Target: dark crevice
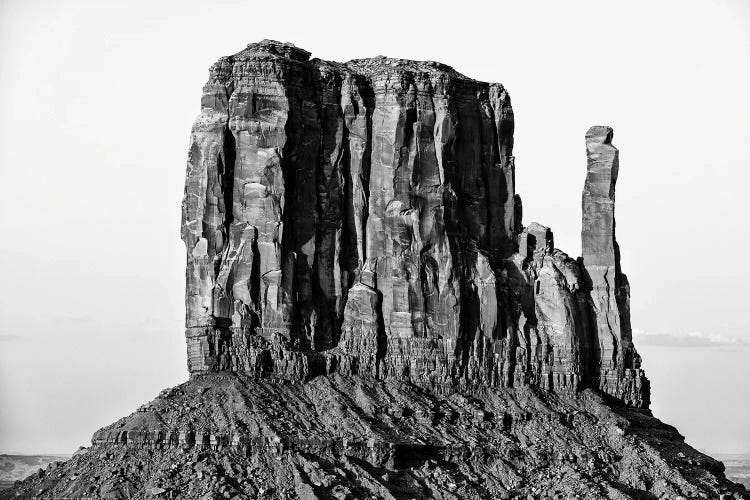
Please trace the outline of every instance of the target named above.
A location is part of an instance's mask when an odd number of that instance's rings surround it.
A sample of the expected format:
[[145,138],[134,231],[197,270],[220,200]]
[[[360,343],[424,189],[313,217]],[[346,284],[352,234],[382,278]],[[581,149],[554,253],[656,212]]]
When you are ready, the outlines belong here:
[[227,126],[224,131],[223,158],[223,162],[219,162],[219,173],[224,204],[224,219],[225,235],[229,236],[229,229],[233,221],[234,172],[236,159],[236,144],[234,135]]
[[250,296],[253,304],[257,311],[262,311],[261,298],[260,254],[257,239],[258,241],[258,230],[254,229],[251,246],[252,255],[252,264],[250,276]]
[[373,133],[372,117],[375,106],[375,97],[373,88],[370,81],[365,80],[358,83],[358,90],[365,104],[366,131],[365,146],[361,168],[361,183],[365,201],[362,212],[361,231],[362,229],[362,246],[363,262],[368,259],[367,250],[367,225],[369,214],[370,188],[371,160],[372,151]]

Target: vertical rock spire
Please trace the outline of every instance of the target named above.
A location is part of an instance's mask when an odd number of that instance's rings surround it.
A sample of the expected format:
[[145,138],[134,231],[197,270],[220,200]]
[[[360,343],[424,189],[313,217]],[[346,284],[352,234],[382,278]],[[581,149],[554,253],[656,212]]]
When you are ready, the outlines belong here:
[[619,267],[619,250],[616,242],[614,210],[615,202],[615,189],[619,168],[619,150],[612,145],[613,129],[605,126],[592,126],[586,134],[586,145],[588,165],[586,181],[583,189],[582,252],[586,266]]
[[586,134],[586,144],[588,165],[582,200],[582,247],[583,265],[590,280],[590,293],[595,329],[591,348],[592,364],[589,368],[592,377],[601,390],[634,406],[647,406],[649,401],[649,390],[648,381],[640,368],[640,358],[633,345],[629,309],[629,284],[626,276],[621,272],[619,248],[615,237],[615,187],[619,171],[619,151],[612,145],[613,129],[606,126],[592,126]]

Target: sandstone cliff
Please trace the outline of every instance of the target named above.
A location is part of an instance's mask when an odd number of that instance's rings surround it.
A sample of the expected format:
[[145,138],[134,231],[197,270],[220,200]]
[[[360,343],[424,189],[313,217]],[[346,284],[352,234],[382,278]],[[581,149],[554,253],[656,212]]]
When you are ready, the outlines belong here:
[[503,85],[473,81],[442,64],[379,57],[342,64],[319,60],[292,45],[263,41],[213,65],[192,134],[183,207],[183,238],[187,247],[187,333],[189,368],[192,373],[223,370],[303,379],[333,371],[408,381],[433,390],[447,385],[509,387],[528,385],[557,390],[596,387],[636,407],[648,406],[648,386],[630,339],[627,281],[620,271],[614,232],[614,188],[618,166],[609,128],[593,127],[587,136],[589,167],[584,193],[583,260],[576,261],[554,247],[551,230],[534,223],[524,228],[514,180],[513,115],[510,98]]
[[92,446],[1,493],[0,498],[346,499],[671,498],[750,498],[745,489],[725,479],[723,464],[689,447],[677,430],[656,420],[649,411],[649,386],[631,339],[628,280],[621,270],[614,218],[615,186],[620,166],[610,127],[592,127],[585,136],[588,165],[583,192],[582,258],[574,259],[555,247],[552,229],[535,222],[524,225],[514,178],[513,115],[510,98],[503,85],[472,80],[443,64],[380,57],[340,63],[319,60],[294,45],[265,40],[213,64],[190,140],[181,233],[186,246],[186,332],[190,380],[94,434]]

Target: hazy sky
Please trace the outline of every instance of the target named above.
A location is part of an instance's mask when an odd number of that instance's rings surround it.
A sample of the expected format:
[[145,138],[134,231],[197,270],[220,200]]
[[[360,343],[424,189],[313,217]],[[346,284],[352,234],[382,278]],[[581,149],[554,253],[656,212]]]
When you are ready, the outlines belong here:
[[524,201],[524,224],[535,220],[553,228],[556,245],[575,257],[580,251],[581,191],[586,169],[584,133],[591,124],[612,125],[621,160],[617,197],[617,231],[632,289],[632,314],[636,343],[652,382],[654,415],[678,427],[692,446],[719,452],[750,452],[750,268],[745,261],[750,242],[747,215],[750,211],[750,1],[728,1],[424,2],[290,2],[0,0],[0,344],[0,452],[70,452],[89,441],[92,433],[187,378],[183,333],[184,249],[178,233],[189,132],[212,61],[264,38],[293,42],[321,58],[339,60],[381,55],[446,62],[472,78],[501,82],[510,90],[516,117],[517,188]]

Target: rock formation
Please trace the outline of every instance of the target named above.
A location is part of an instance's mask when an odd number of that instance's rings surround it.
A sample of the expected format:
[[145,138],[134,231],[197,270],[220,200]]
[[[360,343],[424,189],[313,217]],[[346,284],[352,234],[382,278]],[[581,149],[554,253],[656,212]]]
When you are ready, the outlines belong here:
[[183,205],[182,237],[186,245],[186,334],[190,380],[94,435],[92,448],[17,485],[12,494],[50,498],[541,498],[655,498],[659,497],[744,498],[745,490],[725,479],[722,464],[690,448],[676,430],[656,420],[649,412],[649,386],[631,339],[628,281],[621,269],[613,215],[618,161],[609,127],[592,127],[586,135],[588,167],[583,196],[582,258],[574,259],[555,247],[552,229],[535,222],[523,226],[521,200],[516,192],[513,150],[514,114],[504,86],[475,81],[442,64],[380,57],[340,63],[319,60],[294,45],[265,40],[213,64],[191,137]]
[[[263,41],[215,63],[204,91],[201,113],[193,126],[183,210],[183,238],[187,247],[187,335],[190,372],[229,371],[302,379],[333,372],[406,380],[429,389],[455,385],[505,387],[532,385],[548,389],[578,389],[589,384],[640,408],[648,405],[648,387],[630,342],[626,284],[614,252],[613,196],[617,165],[603,127],[593,127],[587,137],[590,166],[584,194],[584,266],[554,248],[551,230],[534,223],[524,229],[514,179],[513,112],[507,91],[500,85],[474,81],[439,63],[377,58],[340,64],[309,58],[309,53],[289,45]],[[619,280],[611,288],[607,272]]]
[[592,347],[592,359],[595,368],[599,367],[599,374],[594,375],[598,380],[600,389],[621,399],[628,404],[639,405],[647,404],[648,383],[640,369],[640,358],[633,345],[629,311],[629,282],[620,267],[620,252],[615,236],[615,185],[619,171],[618,150],[611,144],[613,133],[612,128],[597,126],[589,129],[586,135],[586,145],[588,161],[588,171],[583,193],[582,249],[584,269],[588,276],[590,294],[595,318],[594,328],[597,341]]

